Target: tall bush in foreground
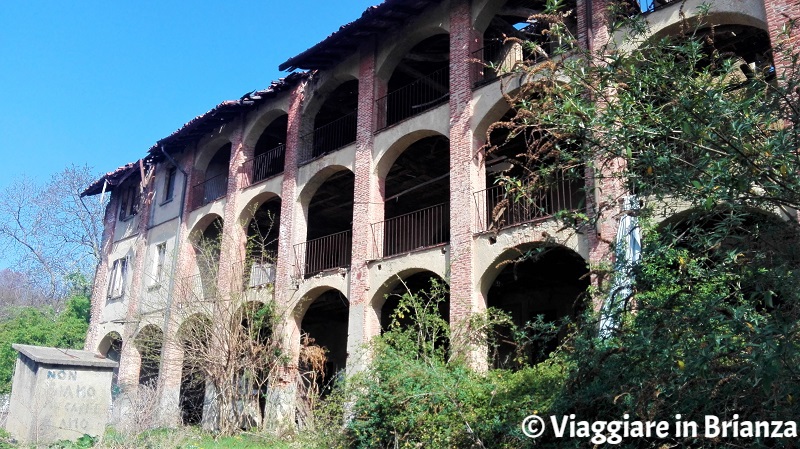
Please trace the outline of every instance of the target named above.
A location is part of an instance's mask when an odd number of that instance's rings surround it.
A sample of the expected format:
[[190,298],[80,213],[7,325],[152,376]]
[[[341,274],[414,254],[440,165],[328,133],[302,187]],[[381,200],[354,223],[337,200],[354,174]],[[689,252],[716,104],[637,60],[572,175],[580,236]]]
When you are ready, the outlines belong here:
[[[463,447],[496,448],[524,447],[528,442],[521,432],[518,424],[530,410],[546,410],[563,383],[566,366],[562,360],[554,358],[533,367],[529,366],[518,371],[493,370],[488,372],[477,372],[449,353],[449,325],[439,314],[438,303],[444,300],[446,287],[435,282],[427,292],[403,294],[389,330],[377,338],[373,348],[374,359],[366,371],[355,376],[342,388],[343,398],[351,400],[344,435],[339,435],[338,444],[346,447],[363,448],[387,447],[410,448],[422,447],[437,448]],[[508,324],[509,318],[491,310],[486,316],[476,317],[482,328],[492,328],[499,323]]]

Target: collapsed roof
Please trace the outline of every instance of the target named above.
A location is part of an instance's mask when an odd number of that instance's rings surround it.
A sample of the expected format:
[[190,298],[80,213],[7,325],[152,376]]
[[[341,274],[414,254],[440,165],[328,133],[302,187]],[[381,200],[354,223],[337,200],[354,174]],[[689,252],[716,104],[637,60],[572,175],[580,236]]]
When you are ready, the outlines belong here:
[[140,164],[149,165],[163,159],[162,148],[168,152],[178,152],[199,140],[204,136],[236,118],[243,113],[249,112],[268,99],[275,97],[278,93],[288,90],[310,75],[307,71],[290,74],[285,78],[273,82],[266,89],[247,93],[237,100],[230,100],[224,101],[205,113],[192,119],[170,135],[156,142],[148,151],[148,155],[140,161],[127,164],[102,176],[91,184],[82,192],[80,196],[91,196],[101,193],[105,187],[105,191],[110,191],[126,179],[133,170],[137,170]]
[[[89,196],[112,190],[141,165],[149,165],[163,159],[162,149],[168,152],[178,152],[242,114],[255,108],[264,101],[292,87],[309,76],[310,72],[293,72],[286,77],[274,82],[266,89],[247,93],[239,99],[224,101],[205,113],[192,119],[170,135],[156,142],[148,151],[148,155],[141,160],[127,164],[102,176],[83,191],[80,196]],[[297,69],[318,70],[330,68],[354,52],[365,38],[381,33],[382,34],[404,24],[412,17],[418,15],[431,4],[438,3],[439,0],[385,0],[382,4],[367,8],[359,19],[345,25],[322,41],[298,55],[291,58],[279,66],[280,70],[293,71]]]
[[314,46],[298,55],[287,60],[279,66],[280,70],[292,71],[297,69],[320,70],[330,68],[357,50],[360,44],[368,37],[378,34],[384,34],[399,26],[406,24],[409,18],[419,15],[426,8],[430,5],[438,2],[438,0],[386,0],[379,5],[368,8],[359,19],[344,25],[338,30]]

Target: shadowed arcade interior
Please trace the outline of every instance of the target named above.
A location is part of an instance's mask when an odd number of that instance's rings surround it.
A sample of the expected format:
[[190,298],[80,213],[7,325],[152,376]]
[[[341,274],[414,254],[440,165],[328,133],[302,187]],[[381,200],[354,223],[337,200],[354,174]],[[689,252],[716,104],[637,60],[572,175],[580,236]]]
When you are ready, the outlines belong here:
[[510,258],[489,289],[486,306],[500,310],[509,314],[515,326],[522,328],[528,323],[536,321],[540,316],[544,323],[553,323],[559,325],[553,334],[544,335],[543,340],[533,341],[529,343],[515,342],[508,327],[501,327],[496,329],[498,341],[496,347],[491,349],[491,358],[493,366],[497,368],[511,368],[518,365],[514,359],[519,358],[528,363],[538,363],[545,359],[557,346],[560,340],[567,334],[560,320],[575,318],[583,307],[581,301],[589,285],[588,268],[584,259],[572,250],[560,246],[533,249],[525,259],[517,262]]

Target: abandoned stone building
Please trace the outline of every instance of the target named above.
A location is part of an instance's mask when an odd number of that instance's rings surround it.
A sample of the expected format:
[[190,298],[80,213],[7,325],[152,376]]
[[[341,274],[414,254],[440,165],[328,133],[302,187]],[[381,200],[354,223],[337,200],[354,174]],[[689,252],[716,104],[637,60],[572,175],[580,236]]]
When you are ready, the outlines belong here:
[[[515,148],[486,157],[481,151],[488,127],[511,110],[501,91],[502,71],[524,56],[521,47],[503,41],[504,34],[536,39],[546,34],[525,19],[543,8],[544,0],[385,0],[305,52],[287,59],[279,68],[293,72],[265,89],[222,103],[156,143],[141,160],[108,173],[87,188],[83,195],[111,195],[105,215],[104,252],[95,279],[86,348],[120,360],[116,383],[129,391],[146,384],[158,385],[159,414],[168,421],[200,422],[203,411],[203,390],[191,389],[182,373],[183,347],[177,337],[183,324],[203,312],[192,304],[228,294],[235,284],[250,302],[274,301],[281,320],[279,339],[290,347],[286,381],[295,367],[303,333],[328,350],[327,371],[356,370],[366,362],[362,348],[384,328],[396,302],[386,295],[400,288],[425,288],[432,277],[449,284],[449,299],[440,310],[453,325],[490,306],[506,310],[520,323],[540,314],[550,319],[572,313],[576,297],[587,288],[587,263],[600,261],[617,231],[616,214],[603,218],[592,232],[566,234],[549,215],[556,209],[583,207],[597,199],[597,192],[568,181],[539,194],[540,205],[507,207],[499,218],[490,213],[504,193],[495,181]],[[770,64],[770,49],[788,16],[800,17],[797,0],[715,0],[708,20],[719,26],[716,36],[749,64]],[[609,39],[603,23],[606,0],[570,0],[576,12],[567,21],[581,43],[591,48]],[[704,0],[654,0],[640,8],[657,36],[677,32],[681,11],[691,16]],[[500,263],[547,241],[547,235],[560,243],[543,258],[511,268]],[[201,255],[196,244],[200,239],[220,242],[210,255]],[[266,238],[260,249],[247,251],[247,240],[256,234]],[[289,380],[270,388],[291,391]],[[143,345],[144,340],[163,342],[158,345]]]

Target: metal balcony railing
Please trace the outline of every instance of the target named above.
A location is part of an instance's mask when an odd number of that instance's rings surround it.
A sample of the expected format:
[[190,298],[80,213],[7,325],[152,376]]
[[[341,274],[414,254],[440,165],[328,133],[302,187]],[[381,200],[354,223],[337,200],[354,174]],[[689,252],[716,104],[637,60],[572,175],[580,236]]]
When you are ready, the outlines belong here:
[[352,242],[352,232],[348,230],[304,242],[294,246],[296,261],[296,268],[298,277],[309,277],[321,272],[337,268],[346,268],[350,267]]
[[337,150],[355,141],[356,137],[357,113],[358,112],[354,111],[334,121],[322,126],[307,134],[301,137],[300,151],[298,157],[299,163],[307,162],[315,158]]
[[179,290],[181,297],[180,299],[186,304],[190,304],[193,302],[211,300],[217,297],[216,277],[209,275],[202,275],[198,274],[185,277],[179,280]]
[[228,179],[227,175],[221,174],[208,179],[192,187],[192,197],[193,199],[192,210],[199,208],[212,202],[220,198],[225,197],[227,193]]
[[450,234],[449,203],[443,203],[385,220],[371,225],[374,240],[373,251],[373,260],[422,249],[449,242]]
[[263,287],[270,284],[274,284],[275,280],[275,265],[272,263],[252,263],[250,266],[249,275],[245,280],[245,286],[248,288],[256,288]]
[[283,172],[284,168],[285,154],[285,145],[281,144],[245,162],[245,172],[247,176],[246,182],[246,186],[255,184]]
[[[521,43],[513,41],[504,42],[503,40],[495,39],[486,42],[484,47],[472,53],[472,58],[475,63],[475,72],[473,76],[476,86],[487,83],[502,75],[513,72],[517,65],[522,62],[538,63],[547,59],[546,55],[533,51],[529,48],[524,47]],[[552,51],[556,44],[543,38],[538,44],[546,51]]]
[[515,199],[516,194],[509,192],[505,185],[497,185],[474,193],[477,220],[476,227],[477,232],[500,229],[536,220],[550,217],[555,213],[562,210],[575,210],[580,206],[583,193],[583,183],[578,180],[566,177],[563,173],[559,173],[554,182],[547,186],[528,190],[528,186],[523,186],[523,190],[527,190],[528,195],[521,195],[519,199]]
[[376,101],[378,117],[378,129],[382,129],[430,109],[448,100],[449,96],[449,67],[445,67],[430,74],[392,92]]

